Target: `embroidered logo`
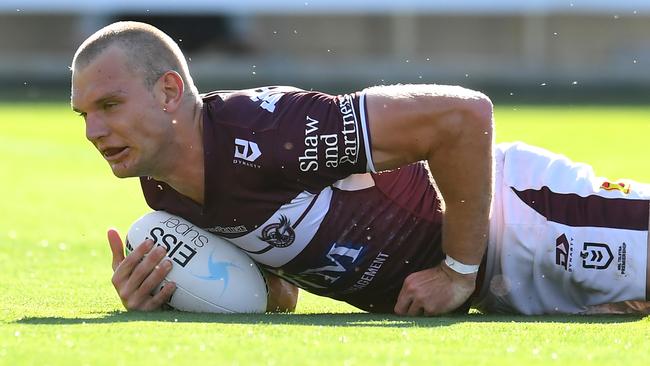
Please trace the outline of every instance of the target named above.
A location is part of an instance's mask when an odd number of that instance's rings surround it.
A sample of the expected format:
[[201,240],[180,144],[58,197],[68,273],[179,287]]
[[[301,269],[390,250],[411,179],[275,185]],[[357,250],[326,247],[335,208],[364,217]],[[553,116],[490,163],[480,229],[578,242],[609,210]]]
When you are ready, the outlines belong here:
[[263,228],[260,239],[274,247],[281,248],[290,246],[295,241],[295,233],[292,227],[289,219],[282,214],[279,222],[270,224]]

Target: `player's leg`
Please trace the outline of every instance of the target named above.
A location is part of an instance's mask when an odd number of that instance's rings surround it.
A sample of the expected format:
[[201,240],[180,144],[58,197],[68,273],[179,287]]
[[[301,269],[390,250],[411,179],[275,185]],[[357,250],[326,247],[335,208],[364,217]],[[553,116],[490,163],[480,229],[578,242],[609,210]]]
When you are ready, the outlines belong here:
[[614,183],[596,176],[589,166],[572,162],[562,156],[522,144],[499,145],[497,151],[496,182],[486,280],[476,305],[483,310],[532,314],[548,313],[645,312],[650,307],[645,303],[648,280],[648,227],[650,219],[650,186],[634,182]]

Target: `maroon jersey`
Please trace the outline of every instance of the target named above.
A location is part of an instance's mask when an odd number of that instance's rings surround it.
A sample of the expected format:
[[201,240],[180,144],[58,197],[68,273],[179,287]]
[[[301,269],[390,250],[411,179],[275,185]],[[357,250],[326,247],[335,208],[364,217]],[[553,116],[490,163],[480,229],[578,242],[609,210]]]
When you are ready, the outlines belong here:
[[204,95],[203,130],[205,165],[205,202],[201,207],[162,182],[149,178],[141,178],[144,195],[150,207],[176,214],[234,243],[268,270],[310,292],[342,300],[367,311],[391,313],[405,278],[410,273],[435,266],[442,260],[441,241],[441,206],[425,166],[420,163],[376,175],[372,163],[364,93],[336,96],[285,87],[268,87],[233,92],[215,92]]

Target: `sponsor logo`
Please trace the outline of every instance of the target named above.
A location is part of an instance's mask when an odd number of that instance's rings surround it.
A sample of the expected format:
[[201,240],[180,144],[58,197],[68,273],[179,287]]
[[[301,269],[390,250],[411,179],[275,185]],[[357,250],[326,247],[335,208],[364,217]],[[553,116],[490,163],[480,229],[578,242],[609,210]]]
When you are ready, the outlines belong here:
[[319,170],[319,144],[323,143],[325,150],[325,167],[337,168],[339,163],[338,142],[338,138],[337,134],[318,135],[319,125],[319,121],[307,115],[305,125],[305,134],[304,143],[305,149],[302,155],[298,157],[299,165],[299,169],[304,172]]
[[323,258],[322,266],[308,269],[296,274],[280,273],[276,272],[280,277],[284,278],[298,286],[313,291],[318,292],[327,288],[338,280],[343,276],[350,273],[356,273],[355,264],[361,257],[360,255],[365,247],[356,247],[341,245],[334,243]]
[[342,121],[342,128],[339,133],[323,134],[320,133],[320,121],[310,116],[306,117],[305,125],[304,150],[301,156],[298,157],[299,169],[304,172],[315,172],[322,168],[322,163],[327,168],[337,168],[343,164],[348,164],[353,165],[357,163],[359,151],[359,141],[358,120],[353,105],[351,95],[338,96],[338,105]]
[[618,249],[617,268],[621,275],[625,275],[626,273],[626,264],[627,256],[626,247],[626,243],[622,243],[622,244]]
[[282,214],[278,223],[273,223],[268,225],[262,229],[262,236],[259,238],[273,247],[282,248],[290,246],[295,241],[295,233],[292,227],[289,219]]
[[192,276],[201,279],[211,281],[217,281],[215,280],[223,281],[223,288],[221,294],[222,296],[228,286],[229,282],[229,273],[228,268],[233,267],[241,270],[241,268],[231,262],[225,262],[217,261],[213,258],[218,248],[215,248],[209,256],[207,265],[208,271],[208,275],[200,275],[190,272]]
[[601,184],[600,188],[607,191],[612,191],[616,190],[620,191],[625,194],[629,194],[630,192],[630,185],[629,183],[621,182],[614,183],[606,181]]
[[573,271],[572,256],[573,258],[573,238],[569,239],[565,233],[556,238],[555,247],[555,263],[566,271],[571,272]]
[[566,270],[568,270],[569,260],[569,251],[570,247],[569,242],[565,234],[563,234],[556,239],[556,264],[562,267]]
[[582,258],[582,264],[583,268],[590,269],[596,269],[600,270],[608,268],[614,258],[612,252],[607,244],[599,243],[594,243],[584,242],[583,249],[580,253],[580,257]]
[[342,133],[344,141],[344,153],[339,160],[339,164],[348,163],[352,165],[357,163],[359,148],[359,135],[357,119],[352,103],[352,98],[349,94],[343,96],[339,96],[339,107],[343,122],[343,126]]
[[208,231],[217,234],[235,234],[244,233],[248,231],[245,225],[239,225],[237,226],[216,226],[209,228],[205,229]]
[[234,159],[242,159],[248,162],[253,162],[257,160],[262,154],[257,144],[254,142],[236,138],[235,141]]
[[386,261],[389,257],[389,255],[382,252],[380,252],[357,281],[351,287],[344,291],[344,293],[350,293],[355,292],[361,290],[369,285],[373,281],[375,277]]
[[172,233],[167,233],[162,227],[153,227],[149,233],[156,246],[163,246],[167,253],[167,257],[178,264],[182,267],[186,267],[192,259],[197,254],[197,250],[196,246],[192,245],[188,242],[184,242],[182,237],[180,237]]

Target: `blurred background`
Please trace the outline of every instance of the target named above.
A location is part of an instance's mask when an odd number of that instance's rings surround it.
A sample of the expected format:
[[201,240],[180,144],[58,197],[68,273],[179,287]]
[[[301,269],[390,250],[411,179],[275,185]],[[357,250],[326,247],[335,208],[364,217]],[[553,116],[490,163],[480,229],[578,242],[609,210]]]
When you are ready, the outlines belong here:
[[139,20],[158,26],[173,37],[185,52],[200,91],[241,88],[265,85],[288,85],[337,93],[379,84],[417,82],[457,84],[485,91],[497,102],[579,102],[646,103],[650,95],[650,1],[642,0],[329,0],[1,0],[0,10],[0,100],[65,100],[69,98],[69,64],[76,47],[89,35],[103,26],[118,20]]

